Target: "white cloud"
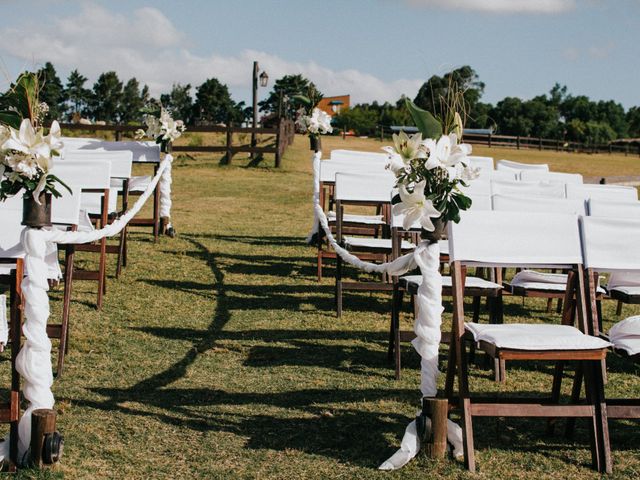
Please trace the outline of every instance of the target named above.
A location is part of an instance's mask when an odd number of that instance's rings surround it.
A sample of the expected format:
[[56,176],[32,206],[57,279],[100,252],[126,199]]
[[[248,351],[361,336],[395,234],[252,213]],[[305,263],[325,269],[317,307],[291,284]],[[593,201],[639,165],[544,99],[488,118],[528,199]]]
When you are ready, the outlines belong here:
[[476,11],[490,13],[512,13],[535,14],[550,14],[561,13],[575,9],[576,4],[575,0],[406,0],[410,5],[424,7],[432,7],[453,10],[459,10]]
[[335,70],[312,62],[293,62],[265,52],[248,50],[229,56],[219,54],[199,55],[189,50],[186,38],[161,11],[150,7],[141,8],[128,15],[114,13],[94,3],[84,3],[79,13],[67,17],[43,20],[42,24],[33,23],[0,29],[0,51],[24,61],[28,65],[50,61],[61,70],[77,69],[93,81],[104,71],[115,70],[122,80],[135,76],[140,82],[148,84],[154,96],[168,91],[173,82],[188,83],[197,86],[207,78],[214,77],[227,84],[232,91],[249,89],[252,60],[257,60],[273,80],[287,74],[302,74],[316,83],[326,95],[351,94],[352,102],[395,101],[403,94],[415,95],[423,80],[416,79],[402,79],[386,82],[373,75],[353,69]]

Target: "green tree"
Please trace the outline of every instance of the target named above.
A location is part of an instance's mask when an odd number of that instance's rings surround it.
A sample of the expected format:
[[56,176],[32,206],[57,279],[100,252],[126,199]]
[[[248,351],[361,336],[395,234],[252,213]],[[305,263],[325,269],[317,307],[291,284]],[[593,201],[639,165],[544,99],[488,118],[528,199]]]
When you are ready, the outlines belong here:
[[[297,75],[286,75],[275,81],[273,88],[266,99],[258,103],[260,111],[268,113],[277,114],[282,101],[283,105],[283,115],[293,118],[300,105],[290,100],[296,95],[302,95],[309,96],[310,89],[317,103],[323,96],[314,83],[297,73]],[[286,96],[290,101],[284,102]],[[286,102],[286,110],[284,105]]]
[[357,105],[352,108],[344,109],[339,113],[333,116],[332,123],[336,128],[348,131],[354,131],[356,135],[369,135],[374,134],[379,121],[380,115],[376,108],[372,108],[367,105]]
[[114,123],[119,121],[120,104],[122,97],[123,86],[115,71],[109,71],[100,75],[93,87],[93,94],[91,102],[91,112],[94,119]]
[[632,138],[636,138],[640,137],[640,107],[635,106],[630,108],[626,115],[626,117],[629,127],[629,134]]
[[193,100],[191,96],[191,84],[183,85],[174,82],[171,92],[168,94],[162,94],[160,100],[163,106],[172,111],[173,118],[182,120],[188,124],[192,122],[193,108]]
[[533,121],[525,116],[524,112],[525,110],[522,100],[516,97],[507,97],[497,103],[491,111],[490,116],[497,122],[497,133],[504,135],[519,135],[526,136],[530,135],[533,128]]
[[141,111],[145,104],[144,104],[137,79],[134,77],[129,80],[125,85],[122,91],[121,100],[119,106],[119,121],[123,123],[138,122],[141,120]]
[[444,118],[444,99],[447,99],[452,88],[463,93],[466,113],[468,118],[467,123],[470,126],[476,126],[476,119],[480,118],[480,113],[484,114],[486,109],[481,112],[477,112],[477,105],[484,91],[485,84],[479,80],[478,76],[474,69],[467,65],[451,71],[442,76],[442,77],[435,75],[428,79],[420,88],[413,102],[418,106],[430,112],[437,118]]
[[196,99],[194,105],[194,117],[200,121],[210,123],[241,122],[243,114],[231,98],[227,86],[221,83],[215,78],[211,78],[207,80],[196,89]]
[[65,92],[69,107],[68,119],[71,120],[76,112],[80,115],[85,115],[89,112],[87,110],[91,100],[92,94],[91,90],[84,87],[85,83],[87,82],[87,78],[80,74],[77,69],[71,72],[68,77],[67,80]]
[[598,101],[596,105],[597,114],[593,120],[608,124],[616,134],[616,138],[623,138],[628,136],[629,132],[629,125],[625,114],[624,107],[620,104],[612,100],[607,101]]
[[66,107],[65,102],[66,100],[64,87],[52,63],[46,62],[43,68],[39,69],[37,74],[41,88],[39,95],[39,101],[46,102],[49,108],[48,114],[46,115],[45,120],[50,120],[61,119]]

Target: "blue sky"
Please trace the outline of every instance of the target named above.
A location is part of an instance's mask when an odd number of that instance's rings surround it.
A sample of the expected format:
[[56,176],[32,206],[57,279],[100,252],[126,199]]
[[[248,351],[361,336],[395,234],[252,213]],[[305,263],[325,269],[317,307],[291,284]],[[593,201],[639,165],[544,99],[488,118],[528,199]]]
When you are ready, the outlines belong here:
[[133,76],[150,85],[154,94],[168,90],[173,81],[197,85],[212,75],[228,84],[235,100],[248,100],[252,60],[258,60],[272,80],[288,73],[301,73],[315,81],[326,95],[351,94],[354,101],[395,100],[403,93],[413,97],[421,83],[434,74],[442,75],[453,68],[469,63],[487,85],[483,100],[494,103],[508,95],[528,98],[548,91],[556,81],[567,85],[572,94],[585,94],[595,99],[613,99],[628,107],[639,104],[640,0],[245,0],[223,1],[187,0],[122,1],[0,0],[0,51],[4,85],[23,68],[32,68],[50,59],[64,77],[76,67],[92,81],[103,71],[116,70],[123,79]]

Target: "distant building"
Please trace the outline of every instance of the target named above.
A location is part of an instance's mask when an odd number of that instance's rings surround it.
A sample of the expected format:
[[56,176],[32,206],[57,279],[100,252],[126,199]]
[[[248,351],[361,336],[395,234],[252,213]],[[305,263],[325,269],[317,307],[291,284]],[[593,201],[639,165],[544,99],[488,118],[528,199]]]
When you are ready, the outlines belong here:
[[335,115],[344,109],[348,109],[350,106],[350,95],[342,95],[340,96],[325,97],[318,103],[317,107],[325,112],[331,116]]

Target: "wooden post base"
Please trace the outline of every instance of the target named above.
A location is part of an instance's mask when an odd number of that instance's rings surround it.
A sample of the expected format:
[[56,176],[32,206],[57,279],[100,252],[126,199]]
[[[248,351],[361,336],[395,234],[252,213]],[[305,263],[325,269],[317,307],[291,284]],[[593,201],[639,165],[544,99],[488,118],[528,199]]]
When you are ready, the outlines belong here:
[[38,468],[42,468],[46,465],[50,465],[57,462],[62,453],[62,440],[60,435],[55,431],[56,423],[56,412],[52,409],[37,409],[32,412],[31,438],[30,447],[30,462],[33,467]]
[[423,413],[431,419],[431,428],[428,436],[423,444],[424,451],[427,457],[432,458],[440,459],[445,457],[447,449],[447,431],[448,403],[448,399],[432,398],[425,398],[423,400]]

